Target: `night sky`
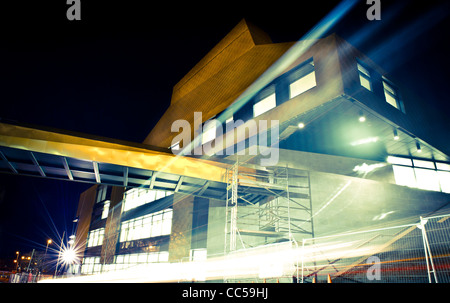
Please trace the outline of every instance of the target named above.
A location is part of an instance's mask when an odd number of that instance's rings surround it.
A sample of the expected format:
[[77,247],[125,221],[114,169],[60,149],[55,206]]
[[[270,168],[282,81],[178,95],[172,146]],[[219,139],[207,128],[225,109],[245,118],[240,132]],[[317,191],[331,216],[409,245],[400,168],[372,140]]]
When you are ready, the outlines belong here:
[[[235,2],[231,1],[183,2],[166,1],[164,4],[148,1],[107,1],[81,1],[81,21],[68,21],[65,13],[69,6],[63,1],[9,1],[0,5],[0,118],[4,121],[15,121],[136,142],[142,142],[169,105],[173,86],[244,17],[268,33],[274,42],[297,41],[340,1],[305,1],[287,2],[281,1]],[[450,155],[450,138],[449,99],[447,95],[450,47],[445,43],[449,36],[449,4],[444,1],[397,1],[381,0],[381,21],[368,21],[366,17],[367,1],[362,1],[329,33],[336,32],[370,57],[390,74],[390,79],[401,87],[408,115],[423,127],[429,137],[423,139]],[[46,239],[66,230],[70,233],[80,193],[91,186],[86,184],[0,174],[0,258],[13,258],[16,250],[27,252],[33,249],[45,249]]]

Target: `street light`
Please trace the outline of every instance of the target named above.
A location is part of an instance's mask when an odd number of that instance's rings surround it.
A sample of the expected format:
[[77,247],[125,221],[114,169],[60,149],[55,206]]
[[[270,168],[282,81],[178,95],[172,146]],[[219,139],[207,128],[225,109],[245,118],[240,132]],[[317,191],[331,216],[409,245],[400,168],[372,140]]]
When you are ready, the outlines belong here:
[[75,239],[75,235],[72,235],[69,237],[70,241],[69,239],[68,244],[72,245],[76,242],[74,241]]
[[46,256],[48,248],[49,245],[52,244],[52,240],[50,238],[49,240],[48,238],[45,252],[45,256]]
[[19,251],[16,251],[16,256],[17,254],[16,260],[15,258],[14,263],[16,263],[16,273],[17,271],[19,262],[18,261],[20,252],[19,254]]

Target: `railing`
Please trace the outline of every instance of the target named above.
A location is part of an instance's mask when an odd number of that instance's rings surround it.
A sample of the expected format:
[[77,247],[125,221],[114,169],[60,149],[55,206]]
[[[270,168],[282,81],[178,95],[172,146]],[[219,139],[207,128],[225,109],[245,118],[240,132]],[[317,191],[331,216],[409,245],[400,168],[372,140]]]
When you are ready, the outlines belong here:
[[9,278],[9,282],[12,283],[36,283],[39,281],[46,279],[51,279],[52,277],[51,275],[35,274],[26,272],[23,272],[19,273],[15,273],[10,275]]
[[304,239],[302,245],[302,251],[299,262],[299,270],[298,274],[300,282],[312,282],[330,279],[334,282],[380,283],[450,283],[450,214],[430,217],[419,218],[418,223],[341,234],[329,236]]

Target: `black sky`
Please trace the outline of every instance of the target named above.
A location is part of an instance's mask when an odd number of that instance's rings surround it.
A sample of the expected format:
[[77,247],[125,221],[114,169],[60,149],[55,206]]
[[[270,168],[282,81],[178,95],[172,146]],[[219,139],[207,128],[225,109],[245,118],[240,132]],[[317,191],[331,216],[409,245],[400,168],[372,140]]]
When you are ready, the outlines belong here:
[[[266,31],[275,42],[297,41],[334,7],[340,1],[255,1],[251,2],[219,1],[200,2],[104,1],[81,1],[81,21],[68,21],[66,17],[67,4],[63,1],[10,1],[0,5],[0,119],[52,127],[141,143],[169,105],[173,86],[222,38],[243,18]],[[381,0],[382,21],[367,21],[365,1],[360,1],[352,12],[330,32],[336,32],[369,56],[391,74],[391,79],[404,89],[405,103],[408,114],[419,122],[430,135],[429,142],[445,152],[449,152],[449,99],[447,95],[450,48],[445,42],[449,37],[448,3],[441,1],[395,1]],[[70,222],[75,214],[80,192],[90,187],[85,184],[20,177],[4,174],[0,178],[0,257],[11,258],[16,250],[31,251],[39,243],[43,245],[54,230],[71,229]],[[360,40],[354,35],[363,29],[368,29]],[[49,221],[50,217],[54,220],[55,229]],[[390,17],[392,10],[397,12]]]

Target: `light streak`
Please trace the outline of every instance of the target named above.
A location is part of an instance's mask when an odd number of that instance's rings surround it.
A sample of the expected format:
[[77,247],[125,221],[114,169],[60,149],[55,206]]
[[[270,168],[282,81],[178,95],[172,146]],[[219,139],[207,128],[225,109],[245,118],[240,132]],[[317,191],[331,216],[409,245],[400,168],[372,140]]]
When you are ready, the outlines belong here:
[[203,261],[160,263],[151,263],[117,271],[93,275],[71,277],[63,279],[45,280],[40,283],[70,283],[107,282],[111,283],[118,282],[126,282],[130,283],[139,282],[175,282],[225,279],[230,280],[250,278],[263,279],[263,278],[290,277],[295,273],[296,265],[302,256],[308,263],[333,260],[345,257],[349,258],[367,255],[376,250],[376,246],[370,246],[363,248],[355,248],[355,241],[341,242],[305,247],[296,247],[290,242],[268,245],[251,249],[237,251],[224,256],[216,256]]
[[316,216],[332,203],[336,198],[340,196],[340,195],[352,182],[353,181],[348,181],[333,197],[329,199],[327,203],[325,203],[312,217],[311,215],[311,219]]
[[369,137],[367,138],[366,138],[351,142],[350,145],[352,146],[356,146],[366,144],[373,143],[377,142],[379,138],[377,137]]

